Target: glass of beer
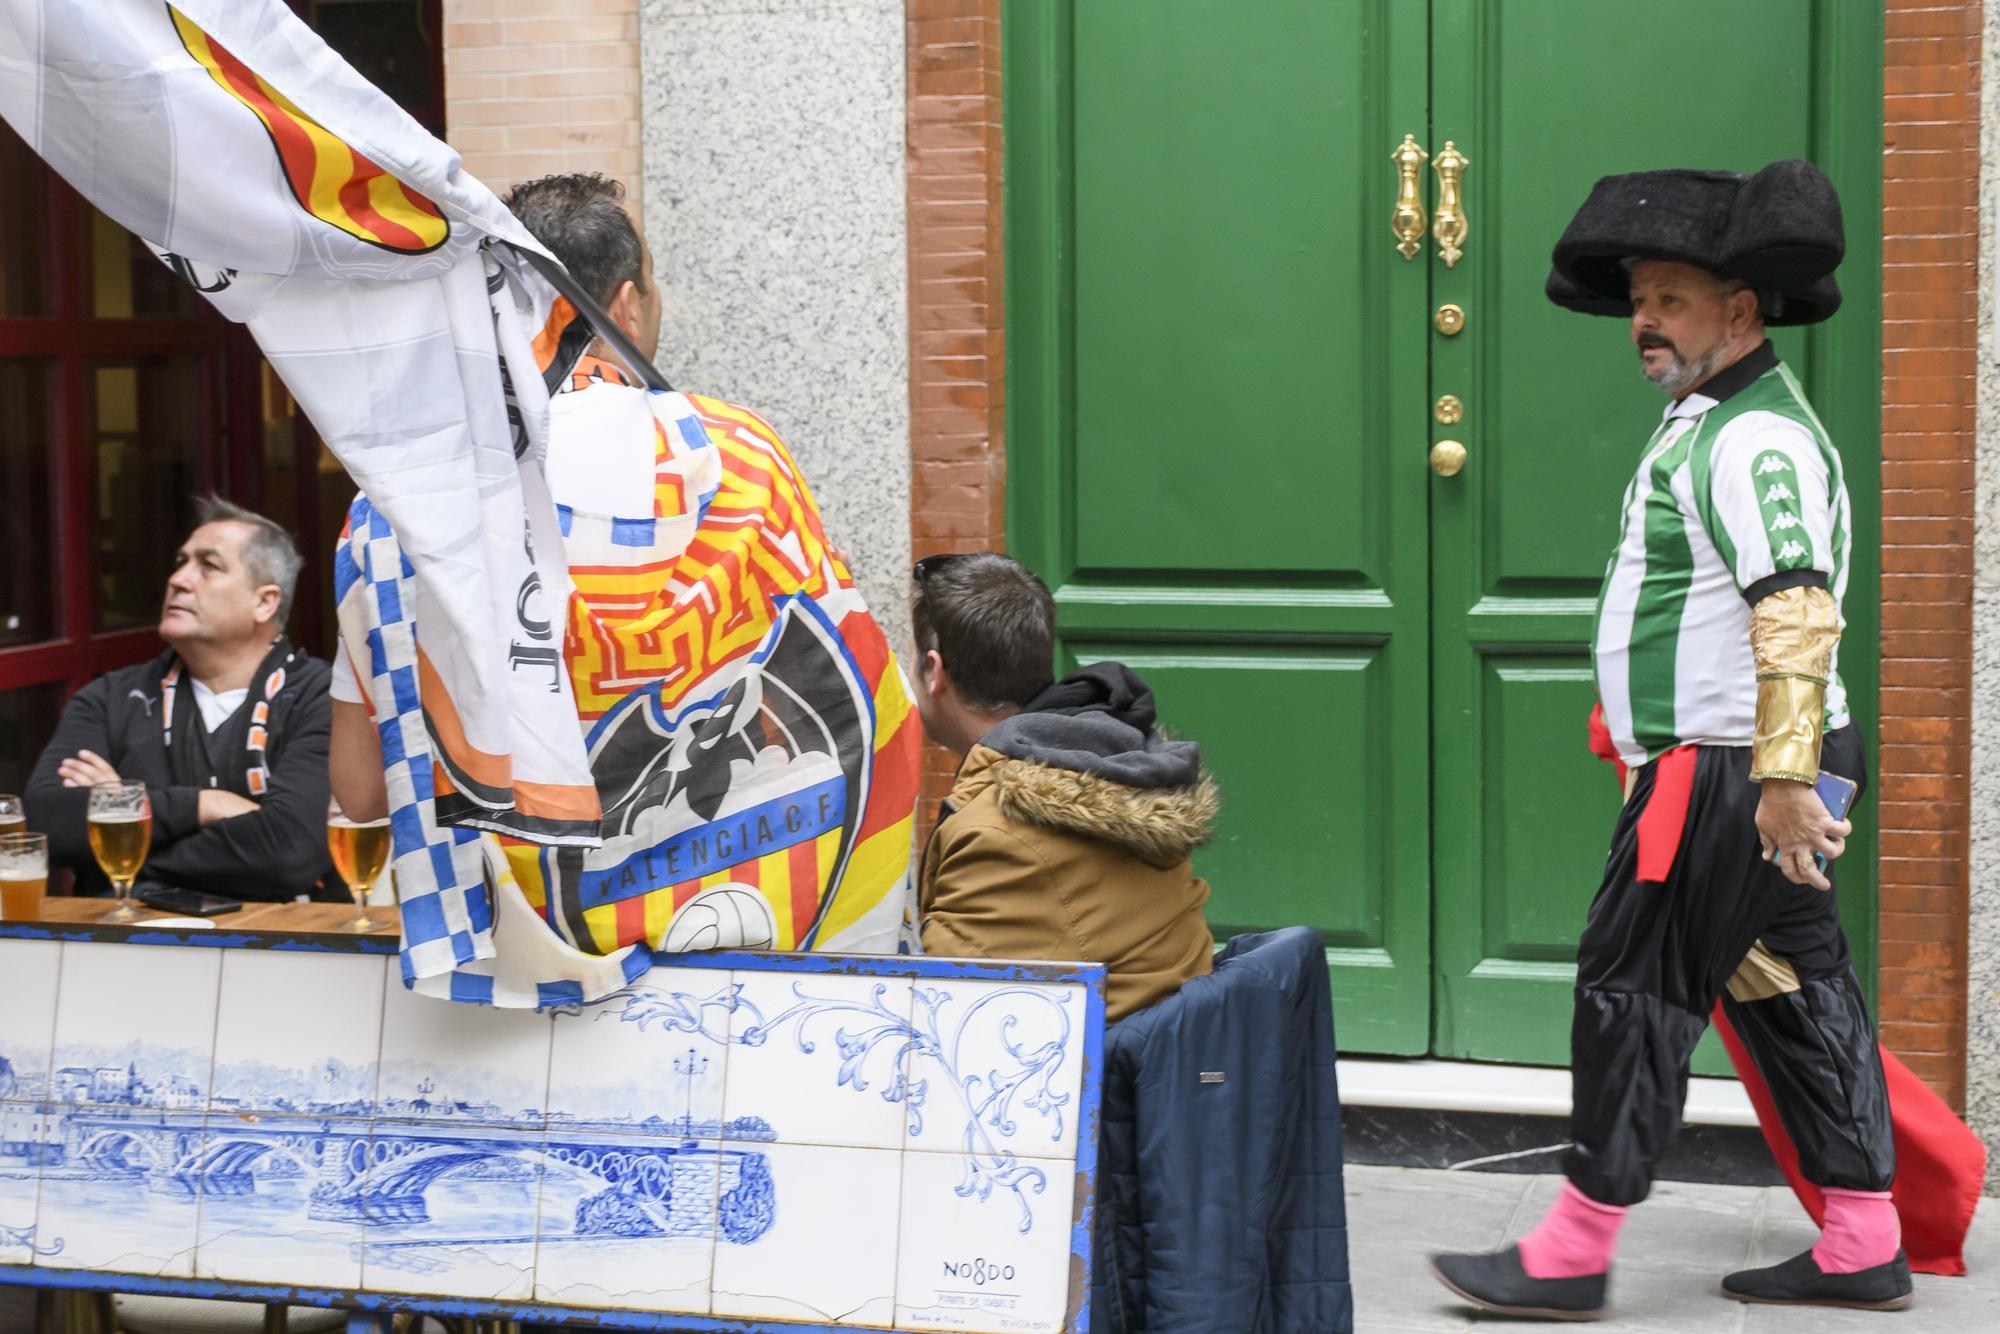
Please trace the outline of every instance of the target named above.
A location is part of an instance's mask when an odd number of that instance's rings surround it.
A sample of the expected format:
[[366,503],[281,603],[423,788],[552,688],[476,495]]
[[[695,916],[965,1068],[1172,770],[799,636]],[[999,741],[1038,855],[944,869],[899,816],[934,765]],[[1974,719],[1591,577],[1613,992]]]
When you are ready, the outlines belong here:
[[21,833],[0,834],[0,917],[10,920],[34,920],[39,918],[47,884],[48,866],[47,840],[45,835]]
[[113,884],[117,907],[101,920],[111,922],[130,922],[140,917],[129,902],[131,887],[149,851],[152,817],[146,785],[142,783],[116,782],[92,786],[88,803],[88,840],[98,865]]
[[335,868],[354,899],[357,915],[346,929],[355,932],[373,931],[384,924],[367,915],[367,900],[372,888],[388,861],[391,844],[390,826],[387,817],[367,823],[350,820],[335,801],[330,802],[328,816],[328,844]]
[[17,795],[0,793],[0,836],[27,832],[25,810],[21,798]]

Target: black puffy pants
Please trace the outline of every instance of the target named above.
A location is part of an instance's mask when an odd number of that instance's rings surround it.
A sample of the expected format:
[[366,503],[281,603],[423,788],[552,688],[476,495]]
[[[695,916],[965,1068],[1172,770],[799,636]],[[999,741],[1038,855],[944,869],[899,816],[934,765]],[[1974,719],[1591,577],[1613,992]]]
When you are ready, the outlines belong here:
[[[1637,824],[1652,796],[1655,765],[1640,768],[1616,829],[1605,873],[1580,942],[1572,1037],[1573,1145],[1563,1161],[1565,1174],[1586,1196],[1609,1205],[1634,1205],[1649,1193],[1654,1167],[1679,1128],[1692,1053],[1718,997],[1767,1083],[1807,1179],[1821,1186],[1886,1191],[1895,1173],[1887,1093],[1877,1043],[1839,921],[1836,893],[1793,884],[1762,858],[1754,817],[1760,789],[1748,779],[1748,747],[1700,747],[1682,840],[1666,884],[1636,882]],[[1864,747],[1853,727],[1825,736],[1823,769],[1866,783]]]

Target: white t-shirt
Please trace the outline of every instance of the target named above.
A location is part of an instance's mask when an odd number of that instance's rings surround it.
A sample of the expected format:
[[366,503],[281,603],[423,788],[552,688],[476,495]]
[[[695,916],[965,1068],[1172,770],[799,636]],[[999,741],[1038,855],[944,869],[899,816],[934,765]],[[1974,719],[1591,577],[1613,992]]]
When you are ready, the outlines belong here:
[[332,669],[329,691],[330,698],[335,701],[353,704],[361,704],[365,701],[350,659],[343,645],[340,651],[335,652],[332,659]]
[[228,720],[242,705],[247,697],[248,691],[247,687],[219,693],[213,692],[197,679],[192,684],[195,699],[206,731],[211,733]]
[[[1749,746],[1755,737],[1756,669],[1750,640],[1751,598],[1772,587],[1812,582],[1827,589],[1838,607],[1846,589],[1852,520],[1839,457],[1790,370],[1766,355],[1745,368],[1771,367],[1718,400],[1697,391],[1669,408],[1624,496],[1619,544],[1609,562],[1593,635],[1596,680],[1607,726],[1625,764],[1637,766],[1678,745]],[[1845,691],[1836,668],[1826,689],[1826,728],[1848,723]]]

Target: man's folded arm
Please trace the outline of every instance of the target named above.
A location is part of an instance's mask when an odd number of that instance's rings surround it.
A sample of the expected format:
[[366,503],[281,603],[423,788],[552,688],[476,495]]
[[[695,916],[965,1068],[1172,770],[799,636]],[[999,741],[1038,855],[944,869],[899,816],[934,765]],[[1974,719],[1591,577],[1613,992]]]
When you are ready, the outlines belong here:
[[270,784],[256,812],[215,822],[177,841],[149,860],[143,875],[194,889],[246,900],[289,900],[310,889],[329,864],[325,832],[328,798],[327,761],[330,722],[329,703],[323,691],[301,697],[287,721],[283,750],[270,763]]
[[[65,866],[88,866],[93,860],[87,837],[89,788],[66,786],[59,771],[61,763],[88,749],[115,766],[118,749],[110,728],[109,678],[99,677],[80,690],[62,710],[55,733],[37,761],[24,794],[32,828],[48,836],[52,861]],[[198,788],[148,784],[156,843],[165,843],[198,829]]]

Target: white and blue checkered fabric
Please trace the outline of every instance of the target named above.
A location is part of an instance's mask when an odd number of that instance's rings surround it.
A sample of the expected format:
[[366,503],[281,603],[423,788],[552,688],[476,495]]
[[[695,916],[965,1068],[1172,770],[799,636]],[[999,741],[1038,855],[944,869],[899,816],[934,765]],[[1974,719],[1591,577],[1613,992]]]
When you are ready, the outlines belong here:
[[545,925],[516,883],[497,839],[478,830],[440,826],[436,820],[433,758],[417,684],[414,574],[384,516],[362,496],[350,507],[348,535],[335,550],[335,587],[342,642],[372,700],[382,752],[392,835],[392,863],[402,922],[401,962],[405,986],[421,994],[458,1002],[521,1009],[597,1001],[634,981],[652,966],[653,953],[633,944],[605,956],[587,955],[564,943]]
[[406,987],[453,972],[455,968],[494,956],[492,901],[487,886],[482,834],[475,830],[440,827],[435,820],[433,761],[418,690],[414,605],[414,574],[384,516],[362,495],[350,507],[348,534],[336,550],[334,580],[344,647],[352,654],[365,642],[368,660],[354,664],[372,703],[380,740],[392,831],[392,863],[402,919],[402,968]]

